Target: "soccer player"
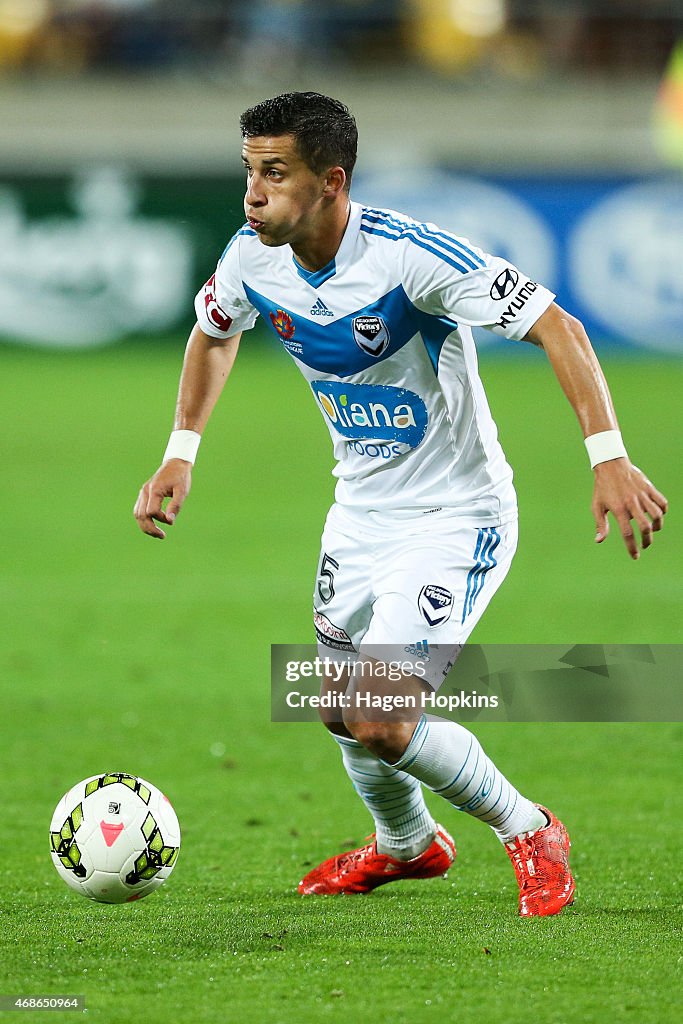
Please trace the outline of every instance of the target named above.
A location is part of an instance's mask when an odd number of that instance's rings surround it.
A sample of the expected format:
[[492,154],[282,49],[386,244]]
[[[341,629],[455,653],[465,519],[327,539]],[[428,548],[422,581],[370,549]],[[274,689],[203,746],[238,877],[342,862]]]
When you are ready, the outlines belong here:
[[[640,557],[634,522],[646,549],[661,526],[667,500],[628,459],[603,374],[581,324],[555,303],[553,294],[504,260],[485,253],[465,239],[391,211],[361,207],[348,194],[358,146],[355,121],[343,103],[316,93],[290,93],[262,102],[242,115],[243,159],[246,170],[245,223],[232,238],[196,301],[197,324],[190,335],[180,382],[174,429],[160,467],[141,490],[134,511],[143,532],[163,540],[187,497],[200,436],[233,365],[241,335],[261,315],[305,377],[334,443],[336,494],[324,530],[314,598],[314,621],[321,654],[359,659],[339,683],[326,679],[325,689],[370,697],[384,692],[383,651],[416,652],[394,691],[415,696],[437,689],[508,570],[517,541],[515,492],[478,373],[471,326],[485,326],[502,336],[541,345],[578,419],[594,471],[593,509],[597,543],[608,537],[608,511],[616,518],[630,556]],[[298,884],[302,894],[364,893],[393,880],[443,875],[456,857],[453,839],[431,816],[424,801],[423,785],[491,827],[511,858],[519,885],[521,916],[554,915],[574,899],[567,830],[552,812],[521,795],[485,754],[475,736],[457,723],[429,720],[417,710],[375,716],[348,711],[341,721],[324,720],[340,749],[345,768],[375,822],[375,841],[322,863]]]

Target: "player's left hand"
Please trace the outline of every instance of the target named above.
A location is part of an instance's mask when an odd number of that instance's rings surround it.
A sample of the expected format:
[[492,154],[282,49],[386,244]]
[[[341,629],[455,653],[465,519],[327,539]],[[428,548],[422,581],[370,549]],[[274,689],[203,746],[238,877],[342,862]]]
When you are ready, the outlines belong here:
[[627,550],[633,559],[639,559],[638,541],[632,523],[636,524],[640,533],[642,549],[648,548],[653,540],[653,533],[662,530],[663,518],[668,508],[667,499],[658,491],[647,477],[625,457],[598,464],[594,469],[595,481],[592,509],[596,525],[595,542],[602,543],[609,533],[608,511],[613,514],[619,525]]

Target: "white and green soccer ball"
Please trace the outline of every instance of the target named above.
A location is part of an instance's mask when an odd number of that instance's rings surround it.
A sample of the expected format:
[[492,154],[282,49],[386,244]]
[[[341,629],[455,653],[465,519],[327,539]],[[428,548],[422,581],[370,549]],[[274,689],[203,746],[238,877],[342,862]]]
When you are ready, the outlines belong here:
[[180,844],[180,829],[177,817],[168,799],[154,786],[145,780],[125,773],[114,772],[90,777],[71,788],[60,801],[54,813],[50,828],[51,856],[57,872],[69,887],[89,899],[110,904],[134,901],[148,895],[162,885],[176,865]]

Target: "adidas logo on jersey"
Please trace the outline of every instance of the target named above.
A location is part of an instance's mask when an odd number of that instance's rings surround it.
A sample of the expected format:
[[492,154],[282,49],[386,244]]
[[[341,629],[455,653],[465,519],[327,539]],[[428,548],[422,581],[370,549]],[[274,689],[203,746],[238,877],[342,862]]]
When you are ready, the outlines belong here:
[[321,298],[318,298],[311,309],[310,314],[314,316],[333,317],[334,313],[328,309],[328,308],[324,303]]

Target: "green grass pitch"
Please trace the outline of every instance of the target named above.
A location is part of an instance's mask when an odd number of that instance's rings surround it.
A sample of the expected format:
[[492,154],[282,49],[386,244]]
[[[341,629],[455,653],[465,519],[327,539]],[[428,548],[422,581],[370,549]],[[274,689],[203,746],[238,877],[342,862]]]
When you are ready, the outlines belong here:
[[[48,354],[8,347],[0,353],[4,440],[2,487],[1,806],[0,995],[85,994],[89,1019],[107,1024],[240,1021],[249,1024],[480,1022],[487,1024],[659,1023],[675,1016],[678,968],[681,724],[505,724],[474,727],[489,753],[523,791],[555,808],[571,829],[579,900],[558,919],[523,921],[516,917],[516,888],[508,859],[486,828],[431,798],[431,807],[456,838],[460,855],[447,880],[401,883],[364,898],[300,899],[294,887],[308,865],[365,836],[371,823],[343,773],[335,746],[315,724],[277,725],[269,722],[269,644],[311,641],[310,600],[321,522],[333,491],[327,434],[296,370],[247,337],[233,377],[205,437],[190,498],[166,543],[141,536],[130,514],[137,488],[156,466],[169,429],[182,344],[133,343],[98,353]],[[591,476],[575,422],[540,354],[511,352],[483,360],[483,374],[521,497],[521,542],[516,564],[473,638],[484,643],[677,643],[681,621],[678,428],[680,373],[673,361],[606,362],[630,452],[673,502],[665,530],[637,565],[629,560],[617,535],[596,549],[590,512]],[[56,801],[76,780],[105,769],[144,775],[169,794],[183,827],[183,849],[170,882],[146,901],[118,908],[92,904],[67,891],[49,862],[48,825]]]

